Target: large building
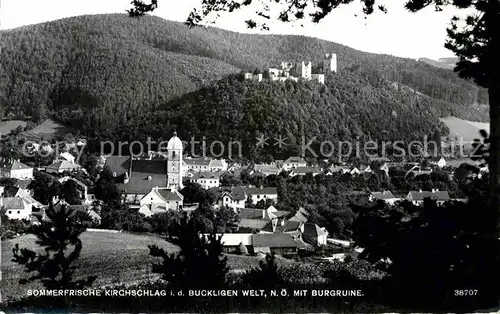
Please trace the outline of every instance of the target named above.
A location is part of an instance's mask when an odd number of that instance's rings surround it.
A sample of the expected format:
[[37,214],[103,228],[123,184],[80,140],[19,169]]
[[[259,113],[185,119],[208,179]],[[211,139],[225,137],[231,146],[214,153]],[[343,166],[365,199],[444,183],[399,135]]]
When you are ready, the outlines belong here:
[[0,170],[0,176],[5,178],[22,179],[33,179],[33,168],[26,165],[22,163],[17,160],[10,160],[1,165]]
[[177,191],[183,189],[183,160],[182,156],[183,150],[183,144],[175,131],[172,137],[167,144],[167,158],[162,160],[133,159],[129,156],[110,156],[106,157],[105,165],[111,170],[121,194],[123,200],[128,203],[135,204],[140,204],[142,199],[154,189]]

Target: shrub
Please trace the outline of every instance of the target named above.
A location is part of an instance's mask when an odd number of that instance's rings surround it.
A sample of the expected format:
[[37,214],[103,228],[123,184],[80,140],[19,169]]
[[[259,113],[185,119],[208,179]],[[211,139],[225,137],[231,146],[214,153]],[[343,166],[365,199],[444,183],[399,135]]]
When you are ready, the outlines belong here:
[[245,245],[241,242],[238,247],[237,252],[238,254],[243,255],[247,255],[248,253],[248,251]]

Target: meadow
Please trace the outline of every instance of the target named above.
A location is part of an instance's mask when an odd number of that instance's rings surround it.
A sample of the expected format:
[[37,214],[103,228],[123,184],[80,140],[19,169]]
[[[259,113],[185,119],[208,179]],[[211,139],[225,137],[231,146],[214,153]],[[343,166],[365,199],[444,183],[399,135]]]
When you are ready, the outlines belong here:
[[[78,263],[79,267],[76,273],[76,278],[93,275],[98,277],[93,287],[101,287],[112,286],[121,284],[130,285],[149,279],[154,280],[160,277],[151,272],[151,263],[156,260],[149,255],[148,245],[155,244],[173,253],[179,251],[179,247],[159,237],[147,235],[141,235],[126,233],[119,233],[92,231],[86,231],[81,237],[83,248]],[[37,283],[31,283],[24,285],[19,284],[17,280],[28,277],[21,266],[12,262],[12,250],[17,242],[21,248],[28,248],[40,251],[42,250],[37,246],[33,235],[23,235],[17,238],[1,242],[1,264],[2,278],[0,285],[3,299],[23,297],[29,289],[38,289],[43,287]],[[231,272],[239,273],[250,268],[258,267],[262,256],[242,256],[227,254],[228,262]],[[287,264],[291,261],[279,258],[278,265]]]
[[455,117],[448,117],[439,119],[449,128],[450,132],[449,137],[453,140],[456,136],[458,139],[463,138],[463,141],[471,142],[475,139],[480,137],[479,130],[484,129],[489,133],[489,123],[477,122],[462,119]]
[[[140,280],[156,277],[150,271],[154,258],[149,256],[148,245],[155,244],[164,248],[171,252],[178,252],[178,247],[158,237],[122,233],[92,232],[86,231],[81,237],[83,248],[78,263],[79,267],[76,273],[77,278],[93,275],[98,277],[94,285],[100,287],[118,284],[133,284]],[[21,285],[17,282],[21,278],[26,278],[26,274],[21,266],[12,262],[13,248],[17,242],[21,248],[29,248],[34,249],[38,247],[35,243],[35,237],[31,235],[24,235],[15,239],[3,241],[1,249],[2,257],[2,280],[0,284],[3,298],[15,298],[25,295],[28,289],[34,289],[42,287],[36,283]]]
[[7,135],[11,133],[11,132],[15,130],[20,126],[24,129],[26,127],[27,123],[27,122],[19,120],[7,120],[5,121],[1,121],[0,124],[0,135]]

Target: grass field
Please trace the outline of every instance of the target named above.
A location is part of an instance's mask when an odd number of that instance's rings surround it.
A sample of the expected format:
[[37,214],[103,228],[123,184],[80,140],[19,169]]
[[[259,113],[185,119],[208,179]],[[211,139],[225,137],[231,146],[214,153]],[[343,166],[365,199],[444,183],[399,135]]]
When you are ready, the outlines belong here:
[[26,128],[27,122],[19,120],[9,120],[7,121],[1,121],[0,124],[0,134],[3,135],[7,135],[11,132],[13,131],[19,126],[23,127],[23,130],[25,126]]
[[489,131],[489,123],[477,122],[470,121],[461,119],[454,117],[447,117],[445,118],[441,118],[440,120],[447,125],[450,130],[450,137],[452,139],[456,137],[461,138],[465,141],[470,142],[477,138],[480,138],[480,133],[478,132],[482,129]]
[[[123,233],[115,233],[87,231],[81,237],[83,248],[78,263],[80,267],[76,274],[77,279],[83,276],[95,275],[99,277],[93,286],[98,287],[119,284],[133,284],[141,280],[158,278],[158,276],[151,273],[151,264],[154,260],[149,254],[148,245],[155,244],[171,252],[178,252],[178,247],[158,237]],[[18,238],[1,242],[1,261],[2,279],[0,283],[0,290],[3,298],[14,298],[26,295],[27,290],[41,288],[39,284],[18,285],[18,279],[27,277],[19,265],[12,262],[12,249],[17,242],[21,248],[25,247],[33,249],[37,248],[34,235],[24,235]],[[231,271],[238,272],[254,267],[258,267],[261,257],[229,255],[228,262]],[[288,262],[286,260],[278,259],[278,265]]]
[[37,126],[29,131],[25,132],[25,135],[29,137],[38,137],[43,139],[48,140],[58,135],[69,133],[71,133],[72,130],[69,128],[50,119],[47,119]]
[[[94,286],[103,286],[121,283],[128,284],[144,279],[153,277],[150,271],[153,258],[149,256],[148,245],[155,244],[171,252],[177,251],[178,247],[158,237],[135,235],[124,233],[90,232],[85,232],[81,237],[83,248],[78,262],[80,267],[76,274],[77,277],[93,275],[99,276]],[[35,239],[33,235],[24,235],[13,240],[3,241],[1,249],[2,257],[1,265],[2,277],[0,284],[3,298],[8,298],[25,295],[27,290],[39,287],[37,284],[19,285],[18,280],[25,277],[25,273],[21,267],[11,261],[13,256],[12,249],[17,242],[21,248],[36,248]]]

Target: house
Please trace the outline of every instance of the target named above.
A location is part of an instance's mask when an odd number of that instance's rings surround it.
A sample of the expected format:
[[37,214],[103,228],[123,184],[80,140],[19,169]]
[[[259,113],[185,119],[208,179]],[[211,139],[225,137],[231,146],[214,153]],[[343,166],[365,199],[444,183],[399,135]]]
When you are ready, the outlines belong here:
[[227,162],[223,159],[211,159],[210,162],[209,167],[209,171],[215,172],[226,171],[227,171],[228,167],[228,166]]
[[228,167],[227,171],[232,173],[233,172],[242,168],[242,165],[236,162],[232,162]]
[[273,253],[279,255],[289,254],[293,254],[297,253],[298,244],[292,237],[291,235],[284,233],[277,234],[254,234],[251,236],[253,249],[254,253]]
[[246,187],[245,186],[244,191],[247,198],[250,197],[252,201],[253,204],[257,204],[259,201],[263,200],[267,200],[269,199],[274,201],[272,202],[276,202],[278,198],[277,188],[273,187],[250,188]]
[[380,192],[372,192],[369,197],[369,201],[372,202],[376,201],[381,200],[385,202],[390,205],[394,205],[394,204],[397,200],[397,199],[393,194],[392,192],[388,191],[384,191]]
[[348,166],[344,165],[336,165],[338,166],[332,165],[328,170],[328,172],[333,174],[334,173],[338,173],[343,174],[348,173],[350,172],[350,168]]
[[445,167],[447,163],[444,157],[434,157],[429,159],[429,163],[432,165],[439,166],[437,167],[441,168]]
[[29,205],[27,206],[41,208],[43,205],[32,197],[27,189],[25,189],[17,187],[2,187],[2,192],[1,196],[6,197],[19,197],[24,199],[24,201]]
[[[241,244],[245,245],[250,254],[253,250],[252,243],[252,233],[226,233],[224,234],[216,234],[216,238],[220,238],[221,245],[222,243],[224,253],[237,253]],[[204,237],[208,238],[209,234],[203,234]]]
[[61,152],[57,158],[59,160],[65,160],[74,163],[75,161],[75,157],[71,154],[68,152]]
[[226,171],[228,170],[228,166],[227,162],[223,159],[196,158],[185,158],[183,161],[184,169],[185,173],[183,174],[185,175],[189,172],[195,173],[198,172],[213,172]]
[[[174,189],[170,189],[165,187],[158,187],[156,186],[147,194],[140,200],[139,204],[141,209],[145,206],[149,209],[151,215],[164,212],[171,211],[177,211],[182,210],[183,206],[183,195]],[[150,214],[146,214],[147,216]]]
[[224,191],[221,195],[217,200],[217,204],[221,207],[226,206],[230,208],[245,208],[246,196],[245,190],[241,187],[233,187],[228,191]]
[[430,168],[424,168],[417,165],[415,165],[406,173],[406,177],[407,176],[411,174],[415,176],[415,177],[421,175],[429,175],[434,171]]
[[357,167],[353,166],[349,168],[349,172],[347,172],[351,175],[359,175],[361,172]]
[[283,170],[288,171],[298,167],[306,167],[307,165],[307,163],[304,158],[300,157],[289,157],[288,159],[283,162]]
[[292,218],[288,219],[291,221],[295,221],[303,223],[307,223],[309,215],[310,215],[304,208],[300,207],[299,209]]
[[202,171],[204,172],[197,172],[190,178],[190,182],[200,184],[203,188],[208,189],[221,186],[220,185],[220,179],[221,173],[217,172],[206,172]]
[[83,168],[78,164],[77,163],[65,160],[55,160],[52,164],[46,167],[46,172],[48,173],[52,173],[56,174],[66,172],[71,172],[79,170]]
[[280,219],[287,218],[290,214],[290,212],[286,211],[279,211],[273,206],[269,206],[265,211],[264,209],[265,215],[263,216],[267,217],[272,220],[275,219]]
[[301,238],[301,228],[303,225],[303,223],[299,221],[287,220],[286,217],[290,214],[287,211],[282,217],[274,218],[267,223],[260,231],[260,233],[272,234],[273,233],[286,233],[291,235],[295,238],[297,235]]
[[0,169],[0,177],[6,178],[23,179],[33,179],[33,168],[26,165],[22,163],[18,160],[12,160],[14,161],[9,160],[2,165]]
[[383,171],[387,174],[385,175],[389,175],[390,166],[389,165],[387,162],[384,162],[379,168],[379,170]]
[[9,219],[24,220],[29,220],[32,213],[32,207],[21,197],[0,197],[0,208],[4,211],[6,215]]
[[316,176],[316,175],[321,173],[322,172],[321,168],[317,167],[309,167],[305,166],[307,167],[297,167],[294,169],[292,169],[290,175],[293,176],[303,176],[309,174],[313,175],[311,176]]
[[359,169],[360,173],[372,173],[372,170],[370,165],[360,165]]
[[432,189],[432,191],[410,191],[407,196],[407,200],[411,202],[416,206],[420,206],[424,203],[424,199],[428,198],[434,201],[436,201],[436,203],[440,205],[450,200],[450,199],[448,191],[440,191],[436,189]]
[[325,228],[320,228],[317,224],[311,223],[306,223],[302,225],[301,230],[303,239],[307,242],[316,246],[327,245],[327,239],[328,233]]
[[255,164],[251,173],[251,174],[260,173],[264,175],[264,176],[273,175],[277,175],[281,172],[280,171],[276,164],[266,165],[268,164]]

